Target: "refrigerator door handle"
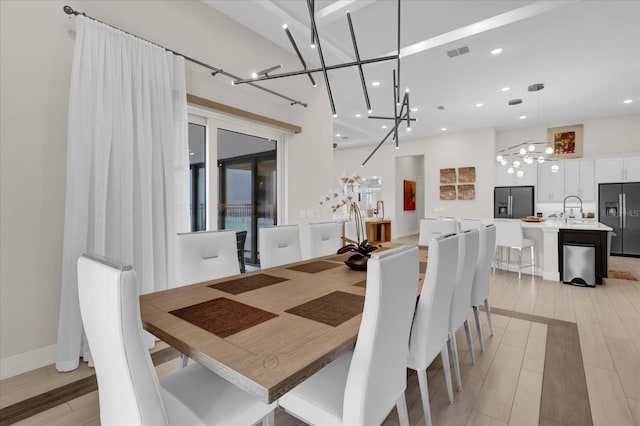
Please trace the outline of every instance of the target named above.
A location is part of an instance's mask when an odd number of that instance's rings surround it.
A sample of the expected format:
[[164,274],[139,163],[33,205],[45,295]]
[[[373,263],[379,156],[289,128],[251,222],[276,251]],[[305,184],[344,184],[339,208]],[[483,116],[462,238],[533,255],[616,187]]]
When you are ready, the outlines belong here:
[[622,196],[622,228],[626,228],[626,193],[623,193]]
[[508,204],[507,209],[508,207],[507,214],[511,219],[512,213],[512,197],[510,194],[508,197]]
[[622,194],[618,194],[618,208],[619,226],[621,229],[623,226],[623,214],[622,210],[623,208],[623,196]]

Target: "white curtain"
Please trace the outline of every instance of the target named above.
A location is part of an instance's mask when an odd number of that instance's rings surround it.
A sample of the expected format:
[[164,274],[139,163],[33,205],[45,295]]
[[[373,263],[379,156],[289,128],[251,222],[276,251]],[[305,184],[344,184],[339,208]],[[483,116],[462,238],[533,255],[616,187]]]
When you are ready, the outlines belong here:
[[172,54],[159,47],[82,16],[76,16],[76,35],[71,80],[68,122],[67,175],[61,295],[56,367],[60,372],[78,368],[80,355],[90,363],[91,359],[84,337],[78,302],[76,261],[85,252],[95,253],[132,264],[137,274],[140,294],[165,289],[174,279],[173,264],[176,233],[189,231],[189,169],[184,58]]

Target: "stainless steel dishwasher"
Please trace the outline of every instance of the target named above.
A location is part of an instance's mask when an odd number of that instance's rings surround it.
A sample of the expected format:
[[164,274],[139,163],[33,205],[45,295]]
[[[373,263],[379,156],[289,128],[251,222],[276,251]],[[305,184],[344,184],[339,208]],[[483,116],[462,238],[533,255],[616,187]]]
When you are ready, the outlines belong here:
[[595,246],[591,244],[585,244],[565,243],[563,246],[563,282],[569,284],[580,286],[584,286],[595,287],[596,283],[595,272]]

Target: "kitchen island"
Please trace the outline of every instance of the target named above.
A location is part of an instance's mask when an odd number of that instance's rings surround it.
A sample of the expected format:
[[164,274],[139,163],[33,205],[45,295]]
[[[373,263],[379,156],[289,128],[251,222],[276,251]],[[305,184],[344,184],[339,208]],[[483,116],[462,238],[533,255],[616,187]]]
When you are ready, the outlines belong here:
[[[560,237],[560,232],[571,231],[569,240],[575,240],[575,236],[582,233],[586,236],[599,235],[593,233],[606,233],[601,235],[607,241],[612,228],[592,220],[570,220],[566,223],[561,220],[553,220],[549,219],[539,222],[522,222],[524,237],[536,241],[535,262],[534,274],[541,276],[546,280],[561,281],[561,252],[559,248],[560,241],[567,242],[566,239]],[[608,264],[608,247],[601,247],[597,251],[596,263],[600,265],[596,272],[601,274],[597,283],[601,283],[601,278],[607,276],[607,268],[602,265]],[[530,268],[523,268],[522,273],[530,273]],[[524,257],[528,251],[523,251]],[[514,266],[513,270],[517,271]]]

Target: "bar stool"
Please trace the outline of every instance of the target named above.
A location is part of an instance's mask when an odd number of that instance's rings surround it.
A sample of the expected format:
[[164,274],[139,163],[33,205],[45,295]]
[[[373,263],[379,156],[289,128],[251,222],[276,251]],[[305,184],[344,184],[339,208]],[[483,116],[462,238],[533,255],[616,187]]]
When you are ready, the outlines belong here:
[[[528,267],[532,267],[532,275],[535,275],[535,240],[523,238],[522,223],[518,220],[495,219],[494,222],[496,226],[496,249],[494,265],[494,274],[496,268],[505,263],[507,271],[510,266],[510,254],[512,248],[518,251],[518,278],[520,281],[522,268]],[[531,255],[531,264],[522,264],[522,250],[529,247]],[[506,249],[507,253],[507,258],[506,263],[503,259],[503,253]]]

